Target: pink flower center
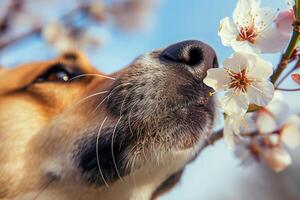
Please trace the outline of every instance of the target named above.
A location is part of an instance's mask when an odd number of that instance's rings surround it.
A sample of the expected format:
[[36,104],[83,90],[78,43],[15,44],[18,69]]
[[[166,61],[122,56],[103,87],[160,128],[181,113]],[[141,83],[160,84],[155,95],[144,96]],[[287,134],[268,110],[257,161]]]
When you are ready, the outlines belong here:
[[239,35],[237,37],[237,41],[247,41],[253,44],[255,44],[257,36],[259,35],[257,34],[253,25],[248,26],[250,27],[241,27],[239,33]]
[[246,75],[246,69],[244,69],[239,72],[240,73],[235,73],[231,71],[228,71],[228,74],[229,72],[231,82],[229,84],[229,88],[230,88],[242,91],[243,93],[247,92],[247,88],[248,86],[251,82],[252,81],[248,79]]

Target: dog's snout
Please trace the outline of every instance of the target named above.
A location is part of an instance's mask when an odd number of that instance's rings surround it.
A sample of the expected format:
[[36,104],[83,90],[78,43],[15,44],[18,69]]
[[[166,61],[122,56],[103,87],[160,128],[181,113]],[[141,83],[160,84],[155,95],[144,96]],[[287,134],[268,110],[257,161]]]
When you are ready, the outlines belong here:
[[161,54],[161,58],[172,62],[180,63],[185,64],[191,67],[194,67],[198,65],[203,62],[203,52],[202,45],[204,44],[199,41],[193,40],[189,40],[191,41],[186,41],[174,44],[166,48]]

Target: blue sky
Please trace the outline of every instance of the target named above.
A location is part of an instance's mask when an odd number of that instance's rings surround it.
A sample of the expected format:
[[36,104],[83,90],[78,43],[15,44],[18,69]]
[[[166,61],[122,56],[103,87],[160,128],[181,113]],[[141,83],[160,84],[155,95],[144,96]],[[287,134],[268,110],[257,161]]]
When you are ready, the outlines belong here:
[[[103,71],[109,73],[117,70],[130,63],[138,55],[182,40],[193,39],[201,40],[211,45],[216,50],[220,64],[224,58],[229,56],[233,52],[230,48],[222,46],[219,38],[217,32],[220,20],[226,16],[230,16],[236,4],[236,0],[163,0],[157,10],[152,28],[147,31],[133,34],[127,34],[121,33],[112,29],[112,35],[109,43],[97,52],[88,54],[93,64]],[[179,200],[210,199],[215,200],[224,198],[217,197],[215,190],[218,189],[218,193],[223,194],[230,199],[242,199],[234,189],[239,186],[238,180],[249,175],[254,171],[255,167],[246,169],[239,167],[238,162],[225,147],[225,145],[221,142],[208,150],[192,164],[188,168],[181,183],[174,191],[162,198],[164,200]],[[38,40],[34,39],[12,49],[8,49],[0,58],[0,63],[6,65],[12,65],[21,62],[44,59],[55,55],[55,50],[46,51],[49,47]],[[275,9],[285,7],[286,5],[284,0],[262,0],[263,4],[271,7]],[[296,108],[300,97],[289,95],[291,104]],[[266,55],[265,57],[275,64],[279,58],[279,55]]]
[[[236,0],[158,0],[160,2],[155,14],[153,26],[149,30],[132,34],[127,34],[116,30],[110,27],[112,34],[108,43],[103,48],[98,51],[88,54],[94,65],[108,73],[117,70],[130,63],[135,57],[144,52],[150,51],[156,48],[164,47],[168,45],[182,40],[193,39],[201,40],[209,44],[216,49],[220,61],[231,54],[231,49],[221,45],[217,32],[219,25],[219,21],[225,16],[230,16],[235,6]],[[40,41],[39,39],[34,38],[13,48],[14,56],[8,49],[7,53],[0,57],[0,63],[6,65],[13,65],[19,62],[35,60],[41,60],[55,55],[56,52]],[[267,5],[271,5],[274,9],[285,6],[284,0],[262,0],[263,4]],[[18,60],[15,59],[16,53]],[[44,52],[40,50],[45,49]]]

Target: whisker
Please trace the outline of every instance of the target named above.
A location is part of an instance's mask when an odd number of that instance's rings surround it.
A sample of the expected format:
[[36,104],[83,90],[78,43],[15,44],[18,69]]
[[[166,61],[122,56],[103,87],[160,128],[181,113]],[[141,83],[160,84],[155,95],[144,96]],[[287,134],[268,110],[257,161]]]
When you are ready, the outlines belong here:
[[114,90],[113,88],[109,93],[96,107],[93,112],[96,112],[100,106],[104,103],[104,101],[110,98],[110,97],[116,89],[122,86],[125,86],[129,84],[121,84],[119,85],[115,87],[114,86]]
[[108,99],[111,94],[110,94],[106,96],[96,107],[93,111],[93,113],[97,111],[99,107],[103,104],[106,99]]
[[122,104],[121,103],[120,114],[121,117],[122,113],[122,112],[124,108],[125,102],[128,96],[133,93],[133,91],[137,88],[139,87],[132,87],[134,88],[130,89],[124,98]]
[[145,159],[148,164],[150,162],[147,157],[145,151],[145,143],[143,140],[142,145],[142,151]]
[[76,76],[68,80],[69,81],[71,81],[78,78],[82,77],[93,76],[105,78],[112,80],[116,80],[116,78],[104,75],[98,74],[83,74]]
[[162,151],[162,149],[163,143],[161,143],[158,148],[155,149],[159,149],[155,151],[155,150],[152,152],[156,152],[156,158],[158,165],[162,162],[159,161],[162,160],[162,154],[163,156]]
[[109,186],[106,180],[105,179],[105,178],[101,169],[99,157],[99,142],[100,134],[104,124],[107,119],[107,116],[106,116],[103,121],[101,125],[97,134],[96,145],[96,155],[98,168],[102,179],[108,189],[109,187]]
[[132,132],[131,121],[131,114],[134,107],[138,102],[135,102],[132,106],[129,112],[128,121],[129,129],[132,135],[134,135],[133,130]]
[[149,149],[151,149],[151,155],[156,158],[156,163],[158,166],[159,161],[158,163],[159,157],[159,151],[154,151],[156,150],[155,147],[155,141],[157,136],[155,136],[151,141],[151,145],[149,146],[153,146]]
[[123,180],[121,176],[120,175],[115,159],[114,155],[114,151],[113,147],[114,143],[114,137],[116,130],[117,127],[122,117],[121,115],[117,122],[113,131],[111,145],[111,152],[114,166],[116,170],[117,174],[121,181],[122,180]]
[[161,135],[162,134],[158,134],[161,132],[156,129],[155,131],[156,133],[154,137],[151,142],[153,147],[152,148],[153,150],[151,151],[156,158],[157,163],[158,165],[161,156],[162,156],[161,152],[160,148],[161,149],[163,143],[161,142],[161,143],[158,147],[154,147],[156,146],[156,142],[159,137],[161,141],[163,141],[164,140]]
[[98,95],[107,93],[110,91],[103,91],[95,93],[83,98],[84,99],[79,100],[76,104],[75,102],[75,106],[81,103],[86,100],[95,96],[99,96]]

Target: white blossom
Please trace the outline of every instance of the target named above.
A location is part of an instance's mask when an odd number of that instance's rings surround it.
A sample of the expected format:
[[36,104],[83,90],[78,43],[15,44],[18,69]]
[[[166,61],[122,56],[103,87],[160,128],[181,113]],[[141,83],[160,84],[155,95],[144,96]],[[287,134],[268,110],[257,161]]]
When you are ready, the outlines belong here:
[[82,30],[79,31],[78,34],[74,34],[74,32],[69,27],[69,29],[62,24],[56,21],[55,21],[46,26],[43,30],[43,35],[46,40],[53,46],[58,50],[62,52],[75,49],[81,49],[90,47],[92,48],[101,46],[110,39],[110,34],[108,30],[104,27],[105,28],[97,27],[92,27]]
[[292,162],[292,160],[290,154],[283,148],[279,147],[276,147],[272,148],[267,148],[263,151],[262,152],[262,156],[266,164],[276,172],[280,172],[287,168]]
[[269,8],[260,7],[260,1],[256,0],[238,0],[236,7],[233,13],[233,21],[228,16],[221,20],[220,25],[219,33],[218,34],[221,38],[222,44],[226,46],[232,47],[236,51],[244,51],[258,53],[273,53],[282,51],[286,46],[289,38],[285,37],[278,32],[273,22],[276,15],[276,13],[271,11]]
[[279,128],[282,124],[284,120],[288,117],[289,110],[289,106],[288,105],[285,101],[284,97],[282,93],[278,91],[274,92],[274,97],[270,103],[265,107],[261,109],[255,113],[255,122],[254,126],[257,127],[258,131],[263,134],[267,134],[272,132]]
[[285,144],[290,148],[296,148],[300,143],[300,117],[296,115],[291,115],[285,122],[285,123],[281,129],[280,131],[280,135],[283,142]]
[[266,106],[272,99],[274,92],[274,85],[268,80],[272,73],[272,64],[264,60],[257,55],[251,53],[241,52],[235,52],[232,57],[225,60],[223,64],[225,68],[214,68],[208,70],[206,78],[204,79],[204,83],[209,86],[218,91],[222,90],[226,92],[221,102],[222,106],[224,112],[229,115],[236,114],[241,115],[245,114],[247,110],[250,103],[255,104],[261,106]]
[[67,31],[61,23],[54,21],[56,22],[51,23],[44,28],[42,33],[45,39],[57,49],[60,51],[65,51],[70,50],[74,48],[74,42],[72,42],[71,38],[68,37],[68,35]]

